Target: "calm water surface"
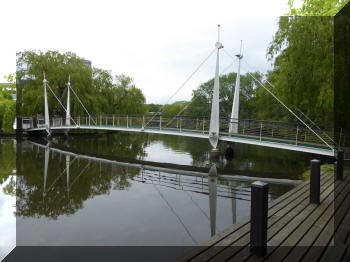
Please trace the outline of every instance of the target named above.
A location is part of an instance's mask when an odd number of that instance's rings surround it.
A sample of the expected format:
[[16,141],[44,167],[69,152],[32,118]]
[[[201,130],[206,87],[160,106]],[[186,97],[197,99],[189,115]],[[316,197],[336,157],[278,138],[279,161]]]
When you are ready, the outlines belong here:
[[[210,159],[210,146],[207,140],[183,137],[119,133],[117,134],[87,134],[83,136],[54,137],[50,143],[43,140],[18,142],[11,140],[2,140],[0,145],[1,177],[0,208],[1,230],[12,225],[13,230],[7,230],[0,238],[1,253],[5,254],[14,238],[14,195],[17,194],[16,205],[17,245],[163,245],[191,246],[203,242],[249,214],[250,210],[250,183],[233,179],[235,175],[257,177],[300,179],[300,175],[308,165],[312,155],[308,154],[240,144],[231,144],[234,151],[234,158],[227,158],[224,153],[228,143],[219,144],[222,154],[216,162]],[[292,185],[270,184],[269,199],[271,201],[291,189]],[[17,176],[13,175],[17,161]]]

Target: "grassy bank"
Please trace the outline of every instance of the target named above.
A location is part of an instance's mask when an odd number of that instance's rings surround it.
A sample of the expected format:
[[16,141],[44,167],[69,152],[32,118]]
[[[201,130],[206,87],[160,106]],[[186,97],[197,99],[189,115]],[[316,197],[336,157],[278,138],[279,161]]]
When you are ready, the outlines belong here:
[[[334,173],[334,164],[323,164],[325,165],[321,165],[321,173],[326,173],[324,172],[330,173]],[[310,168],[306,169],[308,170],[305,170],[301,176],[302,180],[309,180],[310,178]]]

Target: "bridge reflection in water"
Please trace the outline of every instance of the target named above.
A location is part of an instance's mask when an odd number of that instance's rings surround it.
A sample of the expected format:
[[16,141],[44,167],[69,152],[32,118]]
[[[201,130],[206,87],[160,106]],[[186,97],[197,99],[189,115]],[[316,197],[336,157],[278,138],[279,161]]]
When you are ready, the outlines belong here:
[[[92,156],[78,154],[35,142],[25,142],[23,154],[30,154],[32,158],[22,158],[22,165],[26,171],[18,172],[17,185],[17,237],[17,245],[39,244],[55,245],[59,242],[68,245],[120,245],[137,243],[141,245],[165,244],[172,245],[195,245],[205,241],[231,224],[248,215],[249,210],[250,192],[249,183],[232,176],[218,174],[215,163],[210,169],[208,173],[116,161]],[[79,228],[86,223],[100,229],[99,223],[106,223],[110,226],[118,228],[113,235],[114,229],[110,229],[109,237],[102,241],[97,241],[93,230]],[[134,206],[122,206],[120,212],[129,214],[128,221],[122,218],[120,213],[115,218],[107,214],[105,218],[102,206],[115,202],[114,207],[119,210],[118,204],[120,200]],[[140,198],[127,192],[137,189],[141,195],[147,186],[152,188],[151,197],[141,200],[143,203],[133,203]],[[276,186],[276,192],[272,184],[269,198],[273,199],[290,189],[293,185],[281,186]],[[90,220],[87,214],[82,219],[79,213],[84,213],[85,209],[89,210],[89,206],[95,206],[90,214],[94,219],[93,225],[83,220]],[[148,217],[147,222],[154,225],[150,226],[143,225],[147,229],[140,230],[132,221],[144,222],[142,216]],[[48,237],[51,232],[56,232],[53,228],[66,233],[57,239]],[[148,232],[153,231],[155,239],[143,238],[139,235],[144,230]],[[65,221],[73,221],[80,216],[81,221],[68,224],[78,225],[75,229],[70,228]],[[125,192],[119,196],[125,199],[116,199],[112,197],[114,190]],[[149,214],[144,214],[144,208],[150,208],[153,213],[163,217],[154,217]],[[176,226],[162,225],[162,221],[168,217]],[[112,201],[101,201],[101,197],[115,199]],[[47,222],[52,226],[49,232],[45,230]],[[131,232],[125,233],[122,228],[127,228]],[[231,207],[229,220],[227,207]],[[175,192],[183,192],[180,197]],[[217,224],[217,214],[221,222]],[[221,218],[224,211],[226,219]],[[230,201],[230,205],[225,205],[226,201]],[[202,230],[205,225],[210,228]],[[33,227],[38,231],[33,233]],[[37,174],[42,170],[42,175]],[[169,233],[165,227],[169,227]],[[109,205],[108,209],[114,208]],[[136,239],[141,238],[139,243]]]

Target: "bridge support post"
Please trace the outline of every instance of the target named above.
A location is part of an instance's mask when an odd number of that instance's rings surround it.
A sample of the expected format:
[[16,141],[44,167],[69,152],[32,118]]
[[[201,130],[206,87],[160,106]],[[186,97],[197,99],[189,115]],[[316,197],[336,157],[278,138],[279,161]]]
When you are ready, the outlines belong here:
[[48,135],[49,136],[51,135],[50,128],[49,111],[48,106],[47,89],[47,81],[45,77],[45,72],[44,74],[43,84],[44,86],[44,103],[45,111],[44,109],[45,115],[45,128]]
[[250,250],[251,254],[255,255],[260,257],[265,255],[267,250],[267,226],[268,204],[268,184],[258,181],[251,184],[251,215],[250,228],[251,226],[250,235]]
[[128,127],[128,114],[126,120],[127,120],[127,124],[126,122],[127,125],[127,129]]
[[319,204],[320,204],[320,160],[319,160],[313,159],[315,160],[311,160],[310,182],[310,203]]
[[216,67],[214,85],[212,99],[212,103],[210,120],[209,137],[209,141],[212,147],[212,148],[217,150],[217,147],[219,139],[219,127],[220,123],[219,104],[219,90],[220,86],[219,81],[219,59],[220,49],[224,47],[223,46],[220,42],[220,25],[218,25],[218,40],[215,45],[215,46],[217,50]]
[[343,180],[343,173],[344,157],[344,151],[342,150],[338,150],[337,153],[337,162],[336,179],[339,180]]
[[208,182],[209,200],[210,218],[211,236],[214,236],[216,233],[216,219],[217,199],[217,171],[216,166],[217,165],[213,164],[209,171],[208,178]]
[[162,130],[162,116],[160,116],[160,130]]
[[67,85],[67,100],[66,115],[66,123],[65,123],[68,127],[70,124],[70,116],[71,118],[70,113],[70,75],[69,78]]
[[114,114],[112,118],[112,124],[114,128]]
[[[239,106],[240,86],[240,62],[243,57],[242,53],[241,55],[242,45],[242,40],[241,42],[240,53],[237,55],[235,56],[238,57],[238,68],[236,81],[235,88],[233,104],[232,109],[230,122],[229,127],[229,133],[238,133],[238,128],[239,122],[238,124],[239,114]],[[233,121],[237,121],[237,123],[235,122],[231,122]]]
[[142,127],[144,130],[145,124],[145,118],[143,114],[142,119]]

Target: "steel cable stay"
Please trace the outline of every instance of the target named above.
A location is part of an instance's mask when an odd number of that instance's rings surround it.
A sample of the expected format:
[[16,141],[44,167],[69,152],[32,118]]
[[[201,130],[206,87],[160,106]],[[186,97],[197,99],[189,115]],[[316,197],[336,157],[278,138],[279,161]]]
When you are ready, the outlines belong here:
[[[60,100],[58,98],[49,85],[50,84],[46,84],[49,89],[56,99],[60,104],[65,111],[66,113],[67,111],[66,109]],[[77,127],[78,125],[70,115],[70,118],[74,123]]]
[[[184,107],[184,108],[180,110],[180,112],[169,121],[165,126],[166,128],[169,125],[178,117],[195,101],[198,97],[200,97],[201,92],[199,92],[192,100],[192,101],[185,106]],[[220,74],[221,77],[234,63],[234,61],[232,61]],[[197,90],[200,91],[198,86]]]
[[[209,221],[210,221],[210,218],[205,211],[201,208],[197,202],[195,202],[191,195],[185,190],[183,191],[189,196],[191,200],[200,210]],[[221,232],[221,231],[217,226],[216,224],[215,227],[217,231],[217,232]]]
[[212,55],[216,50],[217,48],[215,47],[210,53],[200,64],[194,71],[194,72],[189,75],[189,76],[180,86],[174,93],[167,101],[153,116],[145,125],[143,128],[144,129],[157,115],[161,112],[165,105],[167,105],[170,101],[171,99],[175,97],[175,96],[185,85],[193,76],[194,74],[198,72],[198,71],[203,65]]
[[334,150],[334,148],[332,147],[308,125],[300,118],[280,100],[266,87],[249,72],[246,72],[256,81],[267,91],[278,101],[292,114],[306,127],[314,134],[326,145],[332,150]]
[[192,235],[179,216],[175,211],[170,204],[165,198],[164,196],[160,191],[154,183],[153,185],[158,192],[161,197],[165,202],[174,215],[175,215],[180,223],[195,244],[198,245],[199,243],[197,241]]
[[79,178],[85,171],[90,165],[91,163],[91,161],[88,161],[87,165],[85,167],[73,181],[70,185],[70,188],[72,188],[72,187]]
[[[334,151],[334,148],[331,146],[320,136],[308,125],[298,116],[287,106],[275,95],[273,94],[271,90],[270,90],[260,81],[248,71],[246,72],[258,83],[275,99],[285,108],[295,117],[308,129],[315,135],[326,145],[333,151]],[[249,66],[245,60],[243,60],[248,66],[249,68]],[[229,57],[230,57],[232,58],[233,57],[229,55]],[[225,53],[227,53],[226,51]]]
[[[313,121],[305,114],[298,108],[296,106],[295,109],[299,111],[310,123],[325,135],[335,144],[335,141],[326,133]],[[266,81],[272,88],[276,88],[275,87],[267,78]],[[244,61],[249,68],[252,69],[252,67],[247,63],[249,62]]]
[[[60,175],[56,177],[56,178],[48,189],[47,192],[49,192],[54,185],[63,174],[67,171],[67,166],[61,173]],[[69,167],[71,166],[78,157],[76,157],[71,161],[70,162]]]
[[77,95],[73,88],[69,85],[68,87],[73,93],[76,97],[79,102],[85,111],[88,115],[91,120],[92,118],[92,121],[93,121],[96,126],[97,124],[94,119],[93,119],[90,114],[86,108],[83,104],[79,97]]

